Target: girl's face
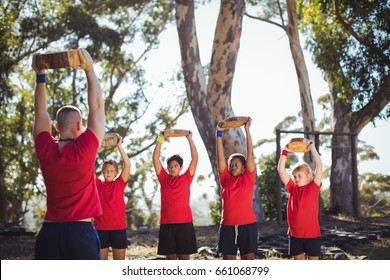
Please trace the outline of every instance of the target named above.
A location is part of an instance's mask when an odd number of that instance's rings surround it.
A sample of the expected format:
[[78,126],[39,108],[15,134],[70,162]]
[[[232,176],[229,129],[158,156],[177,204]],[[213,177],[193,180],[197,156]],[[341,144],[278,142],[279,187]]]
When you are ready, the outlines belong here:
[[240,159],[235,157],[231,159],[229,166],[229,171],[232,176],[237,176],[242,175],[245,169],[245,168]]
[[112,182],[115,178],[117,176],[117,172],[115,168],[116,167],[110,164],[107,164],[102,171],[104,178],[105,181],[108,182]]
[[182,169],[182,167],[177,161],[173,160],[168,164],[168,172],[170,176],[174,178],[179,176]]
[[306,172],[303,171],[293,172],[293,177],[296,184],[300,187],[304,186],[310,183],[310,175]]

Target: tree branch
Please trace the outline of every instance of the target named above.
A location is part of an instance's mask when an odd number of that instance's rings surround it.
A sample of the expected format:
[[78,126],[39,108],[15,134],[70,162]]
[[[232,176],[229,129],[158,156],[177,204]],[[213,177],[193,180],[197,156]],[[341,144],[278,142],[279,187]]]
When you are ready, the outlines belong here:
[[253,16],[249,14],[246,12],[245,11],[244,15],[250,18],[261,21],[274,25],[281,28],[285,30],[286,26],[283,25],[276,22],[270,20],[264,19],[260,17]]

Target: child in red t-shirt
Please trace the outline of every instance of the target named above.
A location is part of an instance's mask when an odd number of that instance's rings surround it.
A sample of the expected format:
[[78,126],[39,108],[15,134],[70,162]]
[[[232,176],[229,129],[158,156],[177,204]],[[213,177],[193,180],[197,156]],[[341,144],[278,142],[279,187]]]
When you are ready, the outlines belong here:
[[117,177],[118,173],[118,164],[112,160],[104,162],[102,170],[104,181],[103,181],[96,177],[96,183],[103,211],[101,216],[95,217],[94,221],[94,225],[99,235],[101,246],[100,254],[102,260],[107,260],[109,253],[109,247],[112,247],[113,257],[114,260],[124,260],[125,258],[127,245],[126,222],[126,210],[124,198],[124,191],[130,176],[130,162],[128,157],[122,146],[122,137],[117,133],[118,140],[117,147],[121,155],[124,165],[119,177]]
[[293,256],[294,260],[303,260],[307,254],[309,260],[318,260],[321,253],[321,244],[320,239],[321,235],[318,214],[319,203],[318,202],[322,178],[322,162],[318,152],[312,142],[305,138],[310,149],[316,168],[313,173],[308,163],[297,163],[292,170],[292,177],[291,179],[285,168],[287,157],[290,150],[286,147],[281,154],[278,165],[278,173],[286,189],[289,193],[287,212],[289,243],[289,254]]
[[244,260],[253,260],[257,249],[258,230],[256,217],[253,208],[253,194],[256,177],[256,167],[254,159],[252,138],[249,130],[252,120],[250,117],[245,125],[247,145],[247,159],[244,155],[237,153],[230,155],[227,164],[225,158],[222,137],[224,128],[218,127],[216,132],[217,154],[217,159],[220,183],[220,192],[222,203],[222,217],[219,230],[218,251],[222,253],[224,260],[236,260],[238,249],[240,252],[240,258]]
[[166,255],[166,260],[190,260],[190,254],[197,253],[197,247],[195,231],[193,224],[193,219],[190,204],[190,186],[196,170],[198,159],[198,153],[192,138],[192,131],[187,137],[190,147],[191,157],[191,161],[187,170],[181,176],[180,173],[183,168],[183,160],[181,156],[177,155],[170,156],[167,161],[167,168],[168,172],[164,169],[160,161],[160,153],[162,144],[167,136],[159,136],[153,153],[153,162],[156,174],[160,184],[161,199],[160,222],[158,250],[158,255]]

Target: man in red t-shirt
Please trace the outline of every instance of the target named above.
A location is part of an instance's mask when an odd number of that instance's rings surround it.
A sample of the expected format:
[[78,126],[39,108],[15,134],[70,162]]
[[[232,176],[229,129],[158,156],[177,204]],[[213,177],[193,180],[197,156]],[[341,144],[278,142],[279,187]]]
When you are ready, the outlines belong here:
[[183,159],[178,155],[171,156],[167,161],[167,173],[160,162],[160,153],[162,144],[166,136],[159,136],[157,140],[153,155],[153,162],[156,174],[160,184],[161,199],[160,222],[158,253],[160,255],[166,255],[167,260],[190,260],[190,254],[197,253],[197,247],[195,231],[193,225],[193,219],[190,204],[190,186],[196,170],[198,159],[198,153],[192,138],[192,132],[187,137],[190,146],[191,156],[191,161],[188,168],[184,174],[179,175],[183,168]]
[[94,225],[98,232],[101,245],[101,259],[106,260],[108,259],[109,251],[109,247],[112,247],[113,260],[124,260],[125,258],[127,245],[126,222],[126,207],[124,199],[124,192],[130,176],[130,161],[122,146],[122,137],[117,133],[118,142],[116,146],[120,152],[123,163],[123,167],[119,177],[118,174],[118,164],[114,161],[110,160],[104,162],[102,170],[104,181],[103,181],[96,177],[96,182],[103,211],[103,215],[95,217],[94,221]]
[[289,253],[296,260],[303,260],[307,254],[309,260],[318,260],[321,253],[321,245],[320,240],[321,236],[320,227],[318,219],[318,211],[319,207],[318,202],[322,178],[322,162],[318,152],[312,142],[306,139],[316,167],[314,174],[308,164],[304,162],[297,163],[292,170],[292,179],[286,170],[285,166],[289,150],[287,146],[281,153],[278,165],[278,173],[286,189],[289,193],[289,197],[287,205],[287,212],[289,244]]
[[253,208],[253,194],[256,177],[256,167],[254,159],[252,138],[249,130],[252,120],[250,117],[245,125],[247,145],[247,159],[244,155],[237,153],[231,154],[226,164],[222,139],[225,128],[218,127],[216,132],[217,154],[217,159],[220,183],[220,192],[222,203],[222,217],[219,230],[218,251],[222,253],[224,260],[236,260],[238,249],[240,252],[240,258],[244,260],[254,260],[257,249],[257,240],[258,230],[256,217]]
[[59,139],[52,137],[52,124],[47,110],[46,81],[45,71],[37,68],[35,54],[32,60],[32,66],[36,73],[36,84],[34,108],[35,112],[33,135],[35,142],[35,149],[46,188],[47,197],[46,201],[47,207],[42,228],[37,237],[35,247],[35,259],[100,259],[100,250],[99,239],[92,223],[92,218],[102,214],[102,210],[95,182],[94,164],[97,152],[105,131],[105,115],[101,87],[94,71],[92,58],[85,49],[78,49],[81,65],[74,68],[84,70],[88,84],[88,114],[87,129],[83,132],[81,113],[79,109],[69,105],[61,107],[57,112],[55,128],[59,134]]

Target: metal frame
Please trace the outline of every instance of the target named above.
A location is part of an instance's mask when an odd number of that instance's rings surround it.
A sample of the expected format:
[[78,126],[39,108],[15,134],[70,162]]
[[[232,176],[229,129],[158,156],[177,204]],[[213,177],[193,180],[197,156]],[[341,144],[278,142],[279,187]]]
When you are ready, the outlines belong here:
[[[358,181],[357,158],[357,133],[355,132],[346,133],[340,132],[330,132],[308,131],[294,131],[282,130],[276,129],[276,165],[278,164],[280,156],[281,151],[281,147],[280,142],[282,133],[287,134],[302,134],[306,137],[309,135],[314,135],[315,140],[314,143],[318,152],[320,143],[319,136],[322,135],[344,135],[350,136],[351,151],[352,177],[352,191],[353,207],[354,217],[356,218],[360,217],[360,199],[358,187]],[[279,225],[282,221],[281,200],[281,193],[282,183],[278,174],[276,174],[277,200],[277,221]]]

